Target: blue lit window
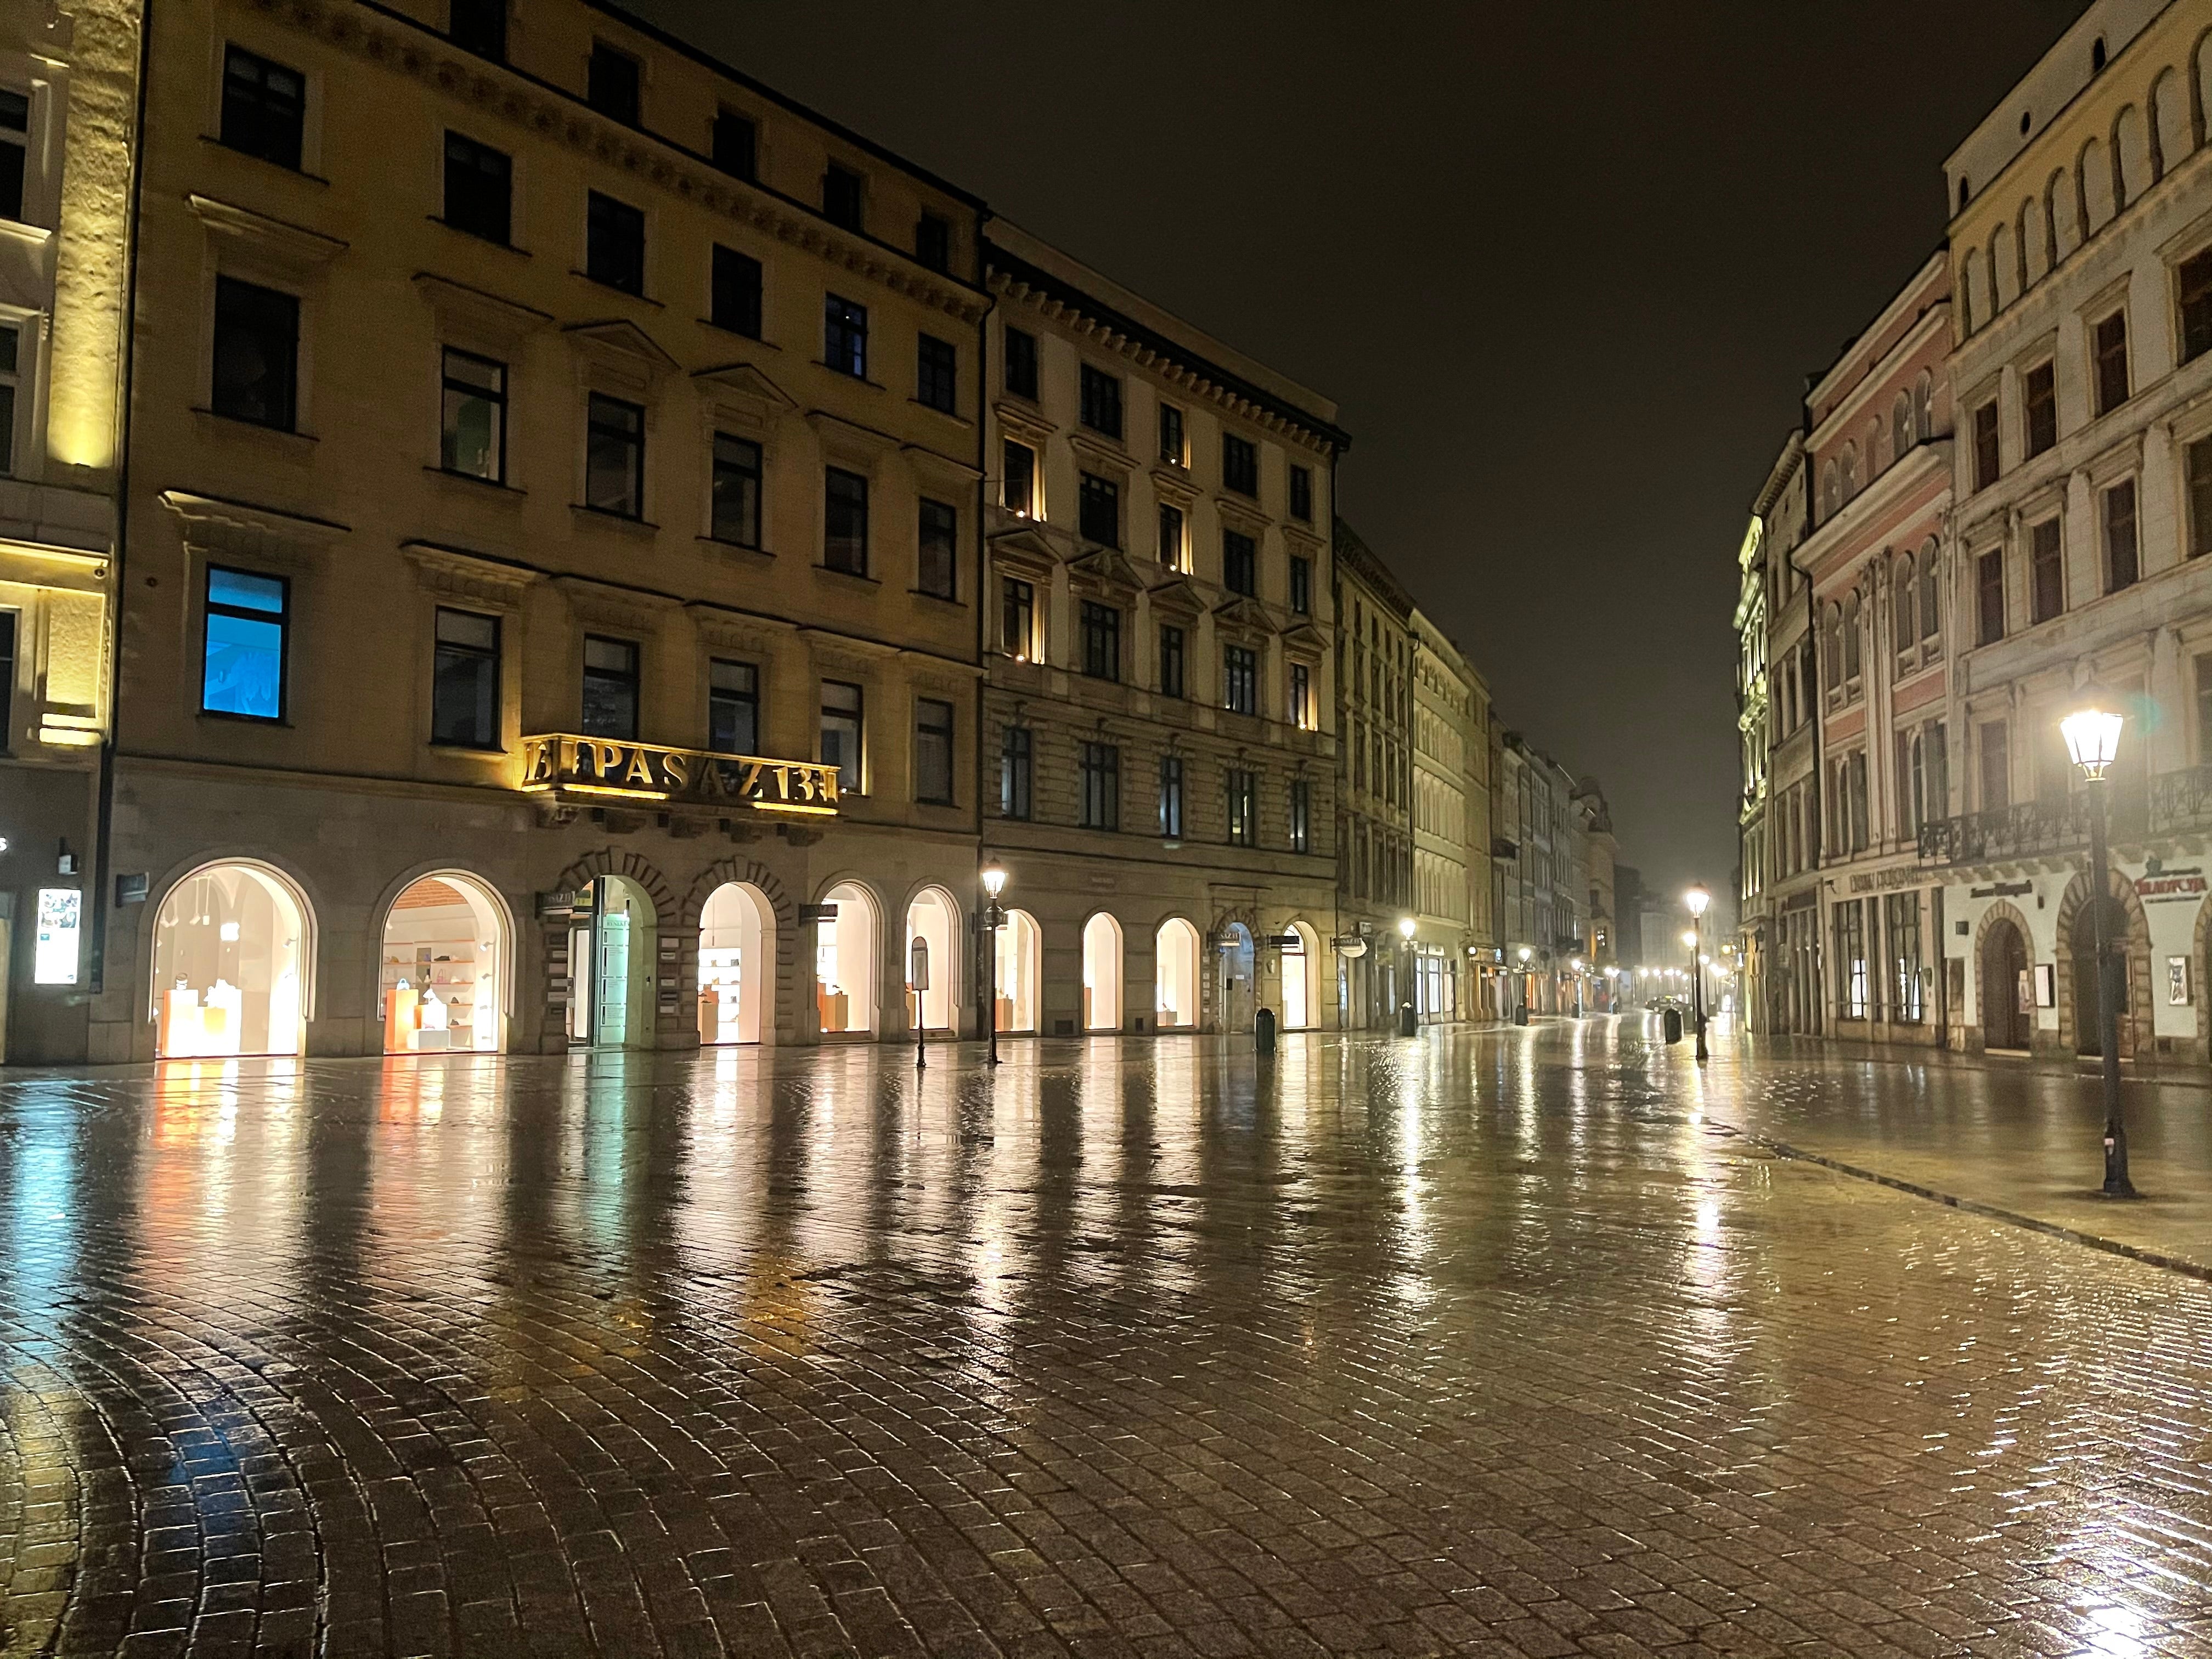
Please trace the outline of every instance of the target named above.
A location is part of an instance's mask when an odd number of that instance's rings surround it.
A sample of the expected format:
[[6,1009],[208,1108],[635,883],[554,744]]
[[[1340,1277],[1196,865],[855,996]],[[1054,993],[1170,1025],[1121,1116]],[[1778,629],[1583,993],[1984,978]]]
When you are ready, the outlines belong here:
[[271,721],[283,719],[285,673],[289,630],[289,584],[286,579],[212,567],[208,573],[202,708],[206,712]]

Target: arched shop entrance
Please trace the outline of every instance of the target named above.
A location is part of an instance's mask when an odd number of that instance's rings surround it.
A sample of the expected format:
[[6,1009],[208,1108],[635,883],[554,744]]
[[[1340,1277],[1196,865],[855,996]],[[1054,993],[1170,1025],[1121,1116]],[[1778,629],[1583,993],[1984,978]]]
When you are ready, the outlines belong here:
[[569,1034],[572,1041],[600,1048],[653,1048],[658,916],[650,894],[633,879],[619,875],[601,875],[592,882],[590,913],[572,923],[570,962],[584,965],[586,994],[571,999]]
[[1254,942],[1248,928],[1241,922],[1230,922],[1222,931],[1218,947],[1221,988],[1222,1031],[1233,1033],[1250,1031],[1253,1024],[1255,954]]
[[1201,939],[1194,924],[1178,916],[1162,923],[1156,936],[1156,1025],[1160,1029],[1195,1029],[1200,1020]]
[[775,993],[775,938],[773,912],[763,893],[749,884],[731,882],[716,888],[702,909],[697,974],[699,1037],[704,1046],[762,1042],[764,1014],[771,1007]]
[[1121,1030],[1123,962],[1123,939],[1120,924],[1111,915],[1103,912],[1094,915],[1085,925],[1083,936],[1083,1028],[1087,1031],[1111,1032]]
[[1035,919],[1024,911],[1009,910],[997,936],[996,1018],[998,1031],[1007,1034],[1035,1034],[1038,1029],[1038,1007],[1041,976],[1041,931]]
[[1981,945],[1978,976],[1985,1049],[2026,1050],[2030,1047],[2029,1024],[2033,999],[2028,981],[2028,957],[2026,943],[2019,926],[2002,918],[1991,921]]
[[927,957],[927,986],[920,994],[920,1023],[923,1030],[951,1033],[956,1018],[957,963],[953,947],[959,931],[958,910],[951,897],[941,890],[931,888],[918,895],[910,903],[907,916],[905,962],[911,974],[914,943],[918,939],[926,944]]
[[312,951],[310,911],[303,896],[289,879],[265,866],[234,860],[193,871],[171,890],[156,916],[153,959],[151,1014],[156,1027],[155,1053],[161,1058],[299,1054],[302,1050]]
[[[2096,919],[2086,902],[2075,913],[2071,926],[2074,1052],[2084,1056],[2101,1054],[2101,1035],[2096,945]],[[2101,899],[2112,962],[2112,973],[2121,1057],[2132,1057],[2129,975],[2130,921],[2126,908],[2119,901],[2108,896]]]
[[380,961],[380,1007],[385,1052],[393,1054],[451,1051],[498,1052],[501,1048],[509,980],[509,931],[505,908],[485,884],[460,872],[441,872],[416,880],[395,899],[385,921]]
[[824,1035],[866,1035],[876,1030],[877,928],[873,899],[857,884],[847,882],[832,888],[822,902],[836,908],[835,920],[818,924],[815,952],[816,1003],[819,1029]]
[[1317,938],[1310,928],[1294,922],[1284,936],[1285,942],[1280,956],[1281,1001],[1281,1024],[1285,1030],[1306,1029],[1318,1023],[1313,1000],[1313,965],[1317,958]]

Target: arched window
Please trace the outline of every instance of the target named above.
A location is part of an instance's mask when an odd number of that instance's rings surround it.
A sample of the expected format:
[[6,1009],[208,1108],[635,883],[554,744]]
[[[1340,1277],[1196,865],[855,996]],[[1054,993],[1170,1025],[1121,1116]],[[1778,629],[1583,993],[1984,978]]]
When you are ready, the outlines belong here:
[[1843,499],[1847,501],[1856,496],[1859,487],[1858,455],[1856,442],[1846,442],[1841,458],[1841,486]]
[[1970,184],[1967,178],[1962,174],[1958,182],[1958,209],[1962,213],[1967,206],[1970,198]]
[[1847,686],[1859,679],[1862,672],[1862,600],[1855,594],[1847,605],[1843,623],[1844,676]]
[[1835,460],[1832,459],[1823,465],[1821,494],[1824,519],[1833,516],[1841,505],[1838,467]]
[[165,1059],[302,1054],[313,963],[313,917],[305,896],[289,878],[267,865],[238,860],[210,864],[191,872],[170,890],[157,914],[150,986],[157,1056]]
[[1900,389],[1893,405],[1891,422],[1893,457],[1900,459],[1914,446],[1915,439],[1911,400],[1909,393]]
[[1842,611],[1832,604],[1827,609],[1825,623],[1825,647],[1822,652],[1824,688],[1830,693],[1837,692],[1842,685],[1844,654]]
[[1914,562],[1909,554],[1897,559],[1893,580],[1893,642],[1899,660],[1900,672],[1910,665],[1916,655],[1918,636],[1916,615],[1916,587]]
[[1938,639],[1941,629],[1939,556],[1936,541],[1931,538],[1923,545],[1918,560],[1920,636],[1924,642]]
[[1917,381],[1914,396],[1915,416],[1918,441],[1924,442],[1932,440],[1934,434],[1933,397],[1933,379],[1931,371],[1923,370]]

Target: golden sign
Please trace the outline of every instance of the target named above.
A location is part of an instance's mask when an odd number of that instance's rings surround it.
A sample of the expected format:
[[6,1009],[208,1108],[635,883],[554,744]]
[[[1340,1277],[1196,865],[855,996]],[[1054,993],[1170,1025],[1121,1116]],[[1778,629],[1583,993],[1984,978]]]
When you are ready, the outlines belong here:
[[791,813],[836,815],[840,798],[837,769],[822,763],[720,754],[568,734],[549,734],[523,738],[524,791],[736,807]]

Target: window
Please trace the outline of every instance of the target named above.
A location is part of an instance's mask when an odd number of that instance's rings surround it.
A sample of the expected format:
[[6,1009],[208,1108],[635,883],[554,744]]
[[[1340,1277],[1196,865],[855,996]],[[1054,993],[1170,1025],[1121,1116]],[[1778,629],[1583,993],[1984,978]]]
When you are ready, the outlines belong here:
[[447,348],[442,356],[441,467],[446,471],[493,482],[503,480],[506,402],[506,365],[460,350]]
[[1869,797],[1867,755],[1863,749],[1855,751],[1849,757],[1845,765],[1850,846],[1853,851],[1863,851],[1869,843]]
[[1010,726],[1003,728],[1000,758],[1000,813],[1003,817],[1022,821],[1030,820],[1033,811],[1034,742],[1032,730],[1024,726]]
[[585,505],[596,510],[634,520],[642,520],[644,410],[641,406],[593,392],[588,399],[586,466]]
[[2208,249],[2181,263],[2177,274],[2181,318],[2181,361],[2188,362],[2212,349],[2212,249]]
[[1119,747],[1110,744],[1086,741],[1079,744],[1079,827],[1115,832],[1119,828]]
[[1836,992],[1838,1005],[1844,1016],[1854,1019],[1869,1018],[1870,989],[1862,900],[1849,900],[1835,904]]
[[1912,563],[1909,558],[1899,561],[1894,574],[1893,588],[1893,631],[1894,646],[1899,658],[1900,672],[1911,666],[1916,656],[1918,635],[1915,610],[1916,586]]
[[868,481],[862,476],[836,467],[825,467],[824,564],[829,568],[863,577],[868,574],[868,534],[869,507]]
[[832,294],[825,297],[823,360],[827,368],[865,380],[867,374],[868,314],[865,307]]
[[216,283],[212,393],[212,409],[219,415],[284,431],[295,430],[296,416],[296,377],[300,303],[295,296],[227,276],[218,276]]
[[1252,846],[1257,843],[1257,795],[1255,774],[1249,770],[1231,769],[1225,772],[1224,781],[1228,839],[1231,845]]
[[915,252],[918,262],[930,269],[942,272],[949,271],[951,261],[951,224],[939,215],[926,212],[921,215],[916,227]]
[[1980,724],[1977,734],[1979,775],[1978,807],[1984,811],[2002,810],[2009,805],[2008,775],[2008,726],[2004,720]]
[[711,158],[714,165],[723,173],[748,180],[756,179],[757,165],[757,129],[751,118],[725,108],[716,112],[711,135]]
[[204,712],[271,721],[284,718],[289,639],[289,583],[287,579],[210,566],[206,578],[204,644],[201,708]]
[[713,441],[710,535],[716,540],[757,550],[761,545],[763,464],[761,446],[732,434],[715,433]]
[[863,691],[858,684],[827,680],[822,682],[822,704],[820,737],[820,763],[837,770],[841,793],[862,793]]
[[826,167],[822,185],[823,215],[832,222],[856,233],[863,228],[864,179],[859,173],[833,162]]
[[1932,540],[1923,547],[1918,563],[1920,628],[1923,643],[1936,640],[1941,632],[1939,554]]
[[1175,753],[1162,756],[1159,765],[1158,832],[1164,839],[1180,840],[1183,833],[1184,807],[1184,769],[1182,757]]
[[1223,582],[1231,592],[1252,597],[1256,592],[1256,543],[1253,538],[1233,530],[1223,531]]
[[1033,586],[1028,580],[1010,577],[1001,577],[1000,641],[1003,651],[1018,660],[1030,661],[1036,659],[1036,617]]
[[1037,517],[1036,497],[1036,457],[1035,451],[1024,444],[1008,440],[1003,445],[1002,507],[1024,517]]
[[2005,631],[2003,556],[2000,549],[1981,554],[1977,562],[1978,642],[1985,646],[2003,639]]
[[452,228],[504,246],[511,242],[512,163],[507,155],[449,130],[445,136],[444,173],[444,222]]
[[2185,462],[2189,556],[2196,556],[2212,551],[2212,436],[2189,444],[2185,453]]
[[713,246],[710,271],[709,320],[714,325],[750,337],[758,338],[762,334],[763,272],[759,260],[720,245]]
[[954,506],[924,498],[919,505],[917,588],[920,592],[950,601],[957,598],[957,514]]
[[480,749],[499,747],[501,629],[498,617],[441,607],[435,612],[431,741],[435,744]]
[[1310,783],[1302,778],[1291,781],[1289,794],[1289,848],[1293,853],[1304,854],[1310,852]]
[[1996,483],[2000,474],[2000,456],[1996,402],[1993,399],[1977,407],[1972,416],[1974,489],[1978,491],[1988,488]]
[[[14,735],[12,702],[15,680],[18,611],[0,609],[0,754],[9,752]],[[2203,665],[2200,661],[2200,684],[2203,678]]]
[[1005,329],[1005,389],[1011,393],[1034,400],[1038,396],[1038,358],[1036,337],[1024,331],[1010,327]]
[[2105,536],[2107,592],[2115,592],[2133,585],[2139,578],[2139,562],[2135,481],[2128,478],[2103,492],[2102,515]]
[[586,276],[633,295],[643,294],[645,267],[645,216],[641,210],[597,191],[590,191],[587,201]]
[[2032,623],[2040,623],[2058,616],[2064,608],[2063,563],[2060,520],[2054,516],[2030,527],[2031,602]]
[[2212,656],[2200,656],[2194,659],[2194,676],[2197,721],[2197,752],[2200,764],[2212,764]]
[[[0,325],[0,476],[12,476],[15,470],[15,410],[18,385],[18,357],[21,342],[18,330]],[[4,744],[4,727],[0,727],[0,744]]]
[[1182,508],[1162,502],[1158,510],[1159,561],[1163,566],[1177,570],[1185,568],[1185,520]]
[[588,635],[585,637],[580,731],[585,735],[634,742],[639,734],[640,647],[632,641]]
[[1246,714],[1258,714],[1256,653],[1250,648],[1231,645],[1224,648],[1224,705],[1232,712]]
[[1164,624],[1159,628],[1158,676],[1159,693],[1164,696],[1179,699],[1185,696],[1185,634],[1179,625]]
[[1310,522],[1313,515],[1312,497],[1312,475],[1310,468],[1294,464],[1289,470],[1289,490],[1290,511],[1292,517],[1301,521]]
[[1119,441],[1123,434],[1122,390],[1120,380],[1087,363],[1081,366],[1080,379],[1079,417],[1083,426]]
[[1311,561],[1307,556],[1293,555],[1289,559],[1290,606],[1293,612],[1301,615],[1310,614],[1312,605]]
[[957,350],[951,343],[923,333],[918,339],[916,380],[916,399],[925,405],[948,414],[955,412],[957,394]]
[[708,748],[720,753],[746,756],[757,754],[759,747],[759,694],[757,666],[749,662],[714,658],[709,663]]
[[0,218],[21,222],[24,215],[24,183],[27,147],[28,97],[24,94],[0,88]]
[[953,805],[953,706],[950,702],[924,697],[916,699],[915,738],[915,798],[920,803],[938,805]]
[[1121,677],[1120,653],[1121,612],[1113,606],[1089,600],[1081,603],[1080,619],[1082,672],[1088,677],[1118,682]]
[[2039,455],[2054,446],[2057,436],[2054,366],[2047,361],[2028,370],[2024,384],[2026,453],[2030,457]]
[[594,42],[588,64],[586,102],[592,109],[628,126],[638,126],[641,114],[641,69],[637,60],[603,42]]
[[1234,434],[1224,434],[1223,439],[1223,483],[1225,489],[1249,496],[1256,497],[1258,491],[1257,448],[1253,442]]
[[302,166],[305,85],[302,74],[233,45],[226,48],[221,120],[221,142],[228,147],[295,171]]
[[478,56],[500,63],[506,59],[507,0],[450,0],[448,36],[455,45]]
[[2094,375],[2097,414],[2101,416],[2126,401],[2130,390],[2128,353],[2125,312],[2117,311],[2094,325],[2093,331]]
[[1084,539],[1107,546],[1120,547],[1121,542],[1118,486],[1111,481],[1087,472],[1080,474],[1079,495],[1079,531]]
[[1299,729],[1312,730],[1316,726],[1311,684],[1312,671],[1306,664],[1292,664],[1290,668],[1289,683],[1290,718]]
[[1178,467],[1187,465],[1183,412],[1177,406],[1163,403],[1158,406],[1159,457],[1162,461]]

